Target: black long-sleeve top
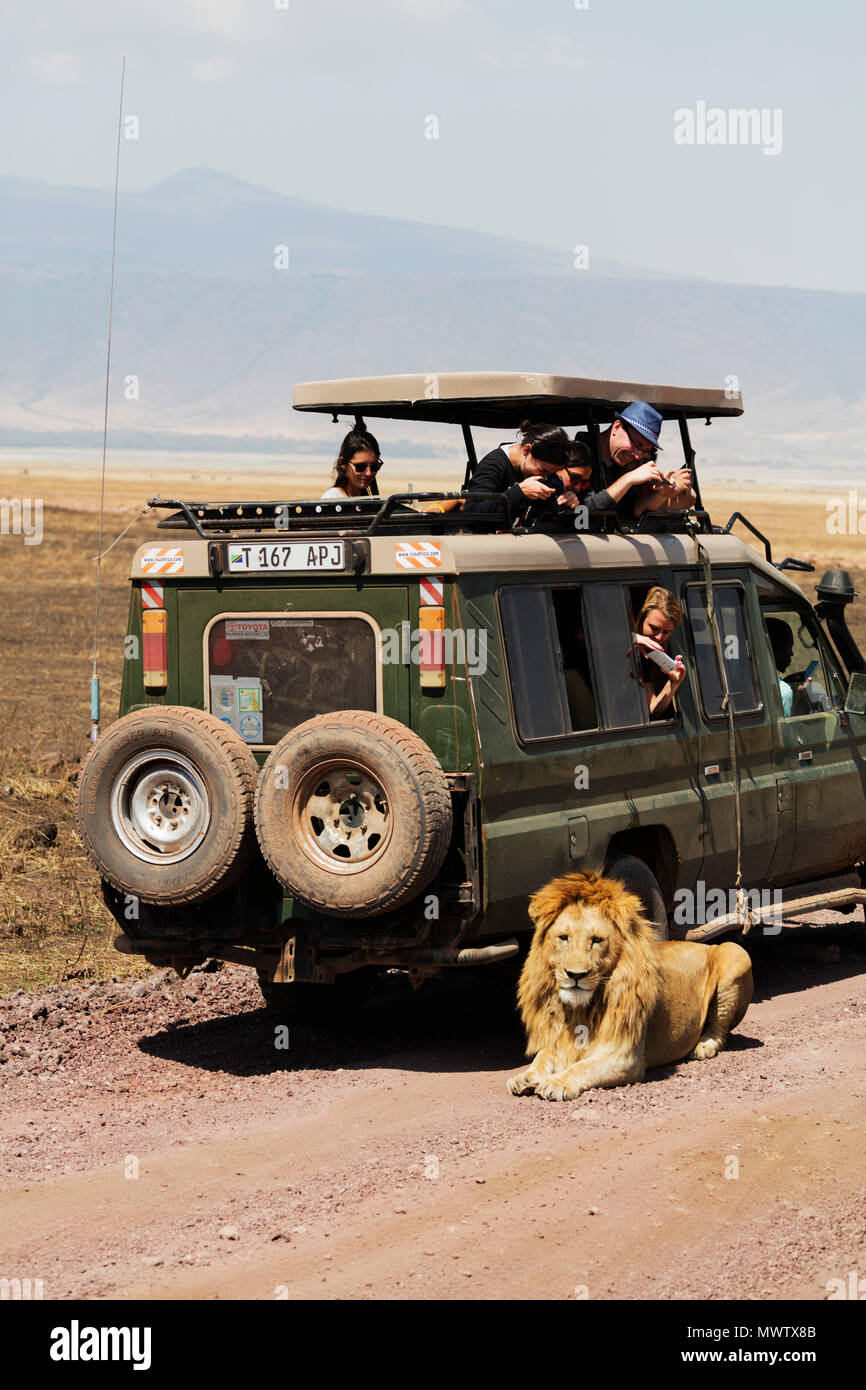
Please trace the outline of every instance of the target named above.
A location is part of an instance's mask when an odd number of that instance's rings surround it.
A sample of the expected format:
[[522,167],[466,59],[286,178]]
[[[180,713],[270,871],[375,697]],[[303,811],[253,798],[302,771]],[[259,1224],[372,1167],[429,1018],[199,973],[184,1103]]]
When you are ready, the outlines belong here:
[[522,474],[511,462],[505,449],[497,447],[478,462],[469,484],[464,507],[464,513],[502,513],[502,507],[498,498],[480,497],[479,493],[505,493],[510,519],[514,517],[528,502],[519,484],[522,480]]
[[[481,459],[478,463],[469,485],[463,512],[488,513],[503,513],[499,498],[487,498],[472,494],[489,493],[505,493],[511,520],[524,508],[531,507],[531,520],[537,520],[542,514],[561,515],[563,509],[558,506],[556,493],[546,500],[530,503],[519,485],[523,476],[511,462],[505,449],[499,446]],[[613,509],[615,504],[606,490],[579,495],[579,504],[587,507],[589,511]]]

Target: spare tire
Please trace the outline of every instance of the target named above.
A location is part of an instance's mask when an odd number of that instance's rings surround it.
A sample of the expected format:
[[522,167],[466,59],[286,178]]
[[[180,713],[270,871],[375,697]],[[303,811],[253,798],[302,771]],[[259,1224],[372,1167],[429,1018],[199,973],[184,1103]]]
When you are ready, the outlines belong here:
[[252,809],[258,767],[253,753],[237,732],[214,716],[192,708],[154,706],[128,714],[114,723],[92,748],[82,768],[78,794],[78,824],[84,846],[103,878],[122,892],[159,905],[196,903],[226,888],[245,868],[255,849]]
[[295,899],[326,914],[344,917],[367,917],[393,911],[420,893],[439,871],[451,839],[452,805],[447,777],[431,749],[413,732],[392,718],[372,712],[348,710],[317,716],[296,727],[275,746],[262,771],[255,804],[255,823],[262,852],[273,873]]

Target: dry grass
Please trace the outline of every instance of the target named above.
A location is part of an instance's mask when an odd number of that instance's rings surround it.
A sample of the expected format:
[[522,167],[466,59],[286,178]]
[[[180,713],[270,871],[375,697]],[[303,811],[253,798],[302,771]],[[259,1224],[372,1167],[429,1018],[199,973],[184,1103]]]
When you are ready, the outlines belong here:
[[[117,927],[101,900],[97,876],[84,855],[75,827],[74,784],[77,765],[88,749],[89,709],[98,490],[94,475],[70,470],[39,471],[31,468],[0,473],[0,496],[41,496],[46,504],[44,544],[25,548],[20,538],[0,537],[0,978],[0,992],[60,982],[65,979],[146,973],[149,967],[112,949]],[[776,557],[789,554],[815,561],[817,573],[801,577],[807,594],[828,566],[851,569],[859,590],[866,592],[862,537],[829,537],[822,503],[755,489],[706,490],[706,501],[715,518],[724,523],[733,510],[742,510],[772,538]],[[284,474],[214,484],[207,473],[187,479],[167,471],[142,479],[129,475],[108,481],[105,545],[121,531],[150,494],[204,496],[217,500],[239,495],[301,496],[305,490],[287,486]],[[139,521],[103,561],[100,648],[104,726],[115,717],[120,687],[122,639],[127,627],[129,558],[137,546],[154,535],[152,522]],[[57,840],[48,848],[16,848],[15,836],[40,819],[57,825]],[[862,647],[866,645],[866,598],[852,606],[851,625]],[[433,481],[415,476],[416,489]]]
[[[89,676],[92,657],[93,587],[96,515],[51,505],[60,488],[33,477],[10,479],[7,475],[0,484],[3,496],[42,496],[46,501],[43,544],[26,548],[20,538],[3,537],[0,541],[0,780],[0,993],[21,987],[35,988],[67,979],[143,973],[147,968],[135,958],[121,957],[111,945],[118,930],[101,901],[98,880],[87,860],[75,829],[74,777],[89,744]],[[103,617],[101,628],[104,709],[109,720],[115,716],[119,692],[121,639],[125,631],[128,598],[125,577],[133,539],[108,556],[103,572]],[[56,840],[48,847],[16,848],[15,836],[41,820],[57,826]],[[116,513],[106,523],[109,536],[121,529]]]
[[[814,574],[788,572],[813,602],[815,587],[828,568],[843,568],[850,572],[860,596],[848,609],[848,623],[862,651],[866,649],[866,547],[863,535],[830,535],[827,529],[826,497],[839,495],[840,489],[828,489],[811,497],[787,494],[783,490],[745,487],[720,489],[704,488],[704,501],[715,522],[724,526],[733,512],[739,510],[771,540],[774,560],[778,561],[789,555],[815,564]],[[745,528],[737,523],[733,533],[748,542],[752,539]],[[761,550],[760,543],[751,540],[757,549]]]
[[[35,988],[69,979],[131,973],[143,973],[138,961],[117,955],[112,945],[116,928],[100,899],[98,881],[82,850],[74,825],[74,783],[65,775],[50,777],[18,768],[4,773],[0,804],[0,993],[17,988]],[[16,847],[15,838],[30,824],[47,821],[58,828],[56,840],[49,846]]]

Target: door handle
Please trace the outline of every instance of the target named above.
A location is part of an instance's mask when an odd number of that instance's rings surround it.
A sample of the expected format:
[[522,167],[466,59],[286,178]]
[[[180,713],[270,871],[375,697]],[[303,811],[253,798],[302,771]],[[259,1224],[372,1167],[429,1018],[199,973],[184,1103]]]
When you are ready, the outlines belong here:
[[720,764],[713,764],[704,767],[704,776],[710,776],[719,775],[720,771]]
[[802,763],[808,763],[812,761],[813,755],[812,750],[803,750],[798,753],[798,760]]

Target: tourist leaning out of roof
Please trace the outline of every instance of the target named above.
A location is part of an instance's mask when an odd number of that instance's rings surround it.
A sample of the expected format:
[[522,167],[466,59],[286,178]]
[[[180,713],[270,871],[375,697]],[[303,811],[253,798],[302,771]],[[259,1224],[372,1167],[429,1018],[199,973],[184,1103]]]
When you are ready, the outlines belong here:
[[[568,464],[569,438],[562,429],[554,425],[526,421],[520,427],[518,439],[514,442],[505,442],[487,454],[478,462],[468,486],[464,509],[466,513],[502,513],[502,505],[499,497],[481,494],[504,494],[510,519],[514,519],[528,503],[546,501],[554,496],[556,488],[545,482],[546,477],[551,477]],[[577,502],[576,494],[566,489],[558,498],[559,504],[573,507]]]
[[673,469],[666,473],[656,464],[656,451],[662,451],[660,436],[662,416],[645,402],[638,401],[632,403],[616,416],[610,427],[599,436],[600,451],[605,462],[621,472],[606,488],[622,513],[638,518],[646,511],[668,510],[685,510],[695,504],[696,496],[691,486],[691,474],[688,468]]
[[667,655],[667,646],[674,629],[681,623],[683,614],[681,606],[672,592],[660,586],[654,586],[649,589],[637,619],[633,638],[640,655],[645,685],[647,689],[650,719],[671,718],[675,694],[687,673],[681,657],[676,655],[676,670],[666,672],[654,663],[650,654],[657,651]]
[[349,499],[369,495],[371,491],[371,483],[382,464],[377,439],[366,430],[355,428],[348,433],[342,442],[334,468],[331,487],[322,494],[322,499]]
[[[567,441],[565,466],[556,472],[545,476],[546,496],[541,500],[530,503],[523,513],[522,523],[529,528],[546,523],[566,510],[572,511],[579,506],[589,510],[614,509],[616,498],[605,490],[595,492],[591,490],[593,466],[592,455],[587,445],[580,439]],[[616,495],[620,495],[626,489],[624,485]]]
[[566,488],[574,495],[575,502],[571,504],[586,507],[588,511],[613,510],[632,487],[648,484],[653,485],[663,478],[654,462],[648,462],[621,474],[600,491],[591,491],[593,464],[592,454],[583,437],[579,436],[569,443],[568,461],[566,468],[560,475]]

